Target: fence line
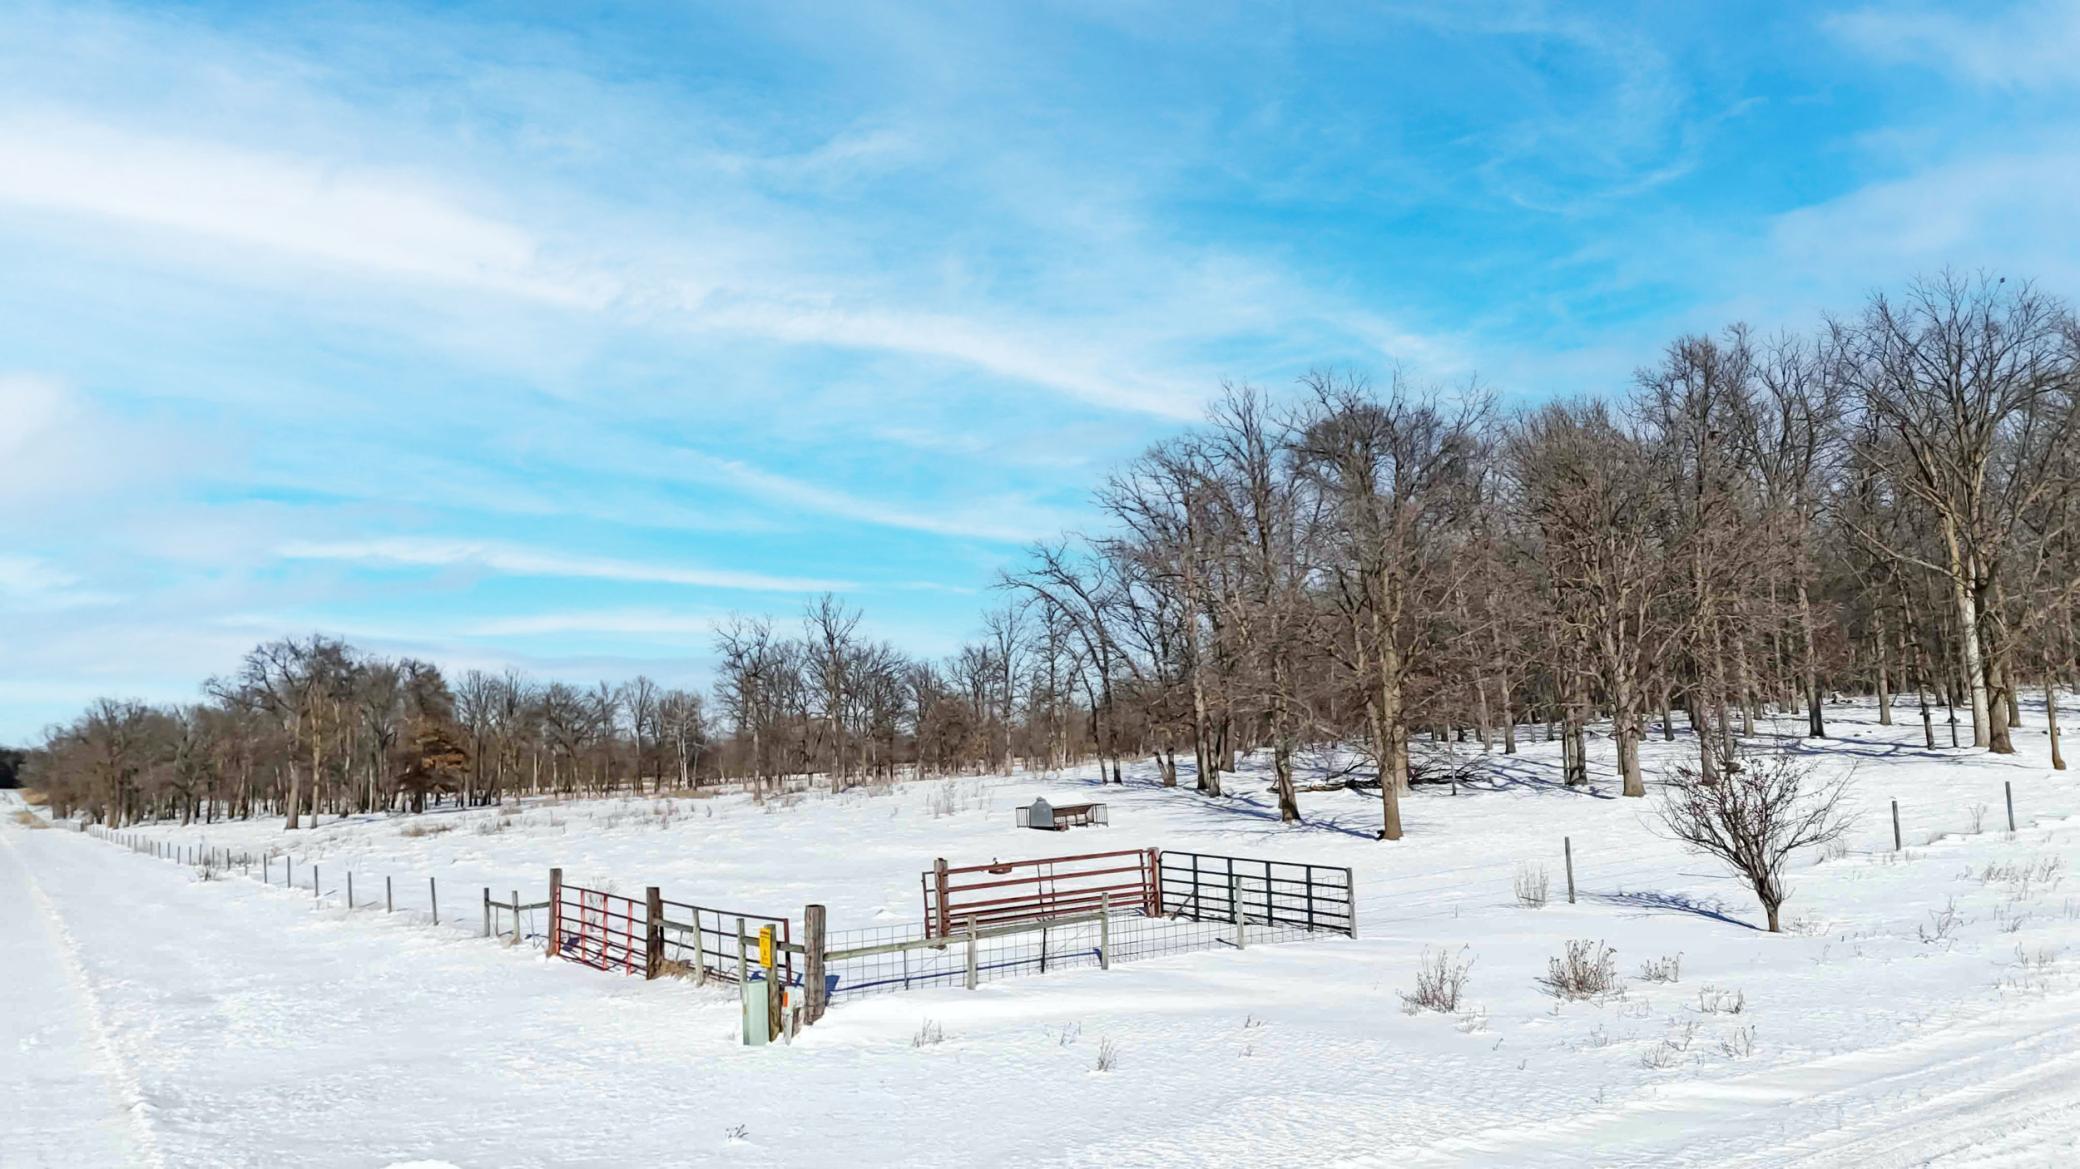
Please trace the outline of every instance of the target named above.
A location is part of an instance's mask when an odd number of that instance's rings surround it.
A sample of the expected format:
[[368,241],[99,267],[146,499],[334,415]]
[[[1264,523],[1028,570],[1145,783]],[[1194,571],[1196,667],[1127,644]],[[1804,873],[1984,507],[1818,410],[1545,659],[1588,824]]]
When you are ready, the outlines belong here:
[[[926,876],[927,921],[827,932],[822,905],[807,905],[801,941],[789,916],[747,913],[665,899],[654,885],[640,898],[567,884],[559,867],[550,869],[548,897],[529,902],[514,888],[500,901],[488,885],[480,888],[481,936],[506,938],[512,945],[540,938],[550,956],[651,978],[675,973],[765,987],[773,1037],[816,1020],[832,1000],[937,986],[975,987],[986,981],[1199,951],[1356,933],[1350,869],[1290,862],[1141,850],[953,867],[940,860]],[[293,854],[187,846],[92,824],[80,830],[140,853],[227,873],[233,870],[272,886],[278,859],[283,888],[310,888],[314,904],[325,905],[324,869],[311,862],[302,881]],[[438,881],[429,876],[427,914],[440,925]],[[534,933],[524,916],[546,909],[547,928]],[[397,908],[392,878],[384,876],[384,911]],[[343,889],[347,909],[358,909],[349,868]]]

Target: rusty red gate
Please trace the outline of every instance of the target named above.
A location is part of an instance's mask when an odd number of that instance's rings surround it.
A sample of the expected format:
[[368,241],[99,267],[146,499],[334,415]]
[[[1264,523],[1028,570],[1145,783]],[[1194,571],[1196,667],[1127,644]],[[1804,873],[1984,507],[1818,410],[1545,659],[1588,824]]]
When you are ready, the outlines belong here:
[[932,869],[921,874],[927,927],[932,936],[948,936],[971,925],[977,928],[1098,911],[1101,906],[1159,916],[1159,850],[1150,848],[948,867],[944,858],[937,858]]
[[644,974],[648,972],[647,907],[636,899],[568,884],[560,884],[553,909],[555,954],[598,969]]

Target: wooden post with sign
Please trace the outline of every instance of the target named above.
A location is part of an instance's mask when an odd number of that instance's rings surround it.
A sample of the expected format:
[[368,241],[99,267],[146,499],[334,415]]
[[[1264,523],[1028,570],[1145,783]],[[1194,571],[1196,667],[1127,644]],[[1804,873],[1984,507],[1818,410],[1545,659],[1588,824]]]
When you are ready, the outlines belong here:
[[768,924],[760,927],[759,938],[759,961],[766,986],[766,1009],[769,1039],[779,1036],[781,1030],[784,995],[777,967],[775,948],[775,926]]

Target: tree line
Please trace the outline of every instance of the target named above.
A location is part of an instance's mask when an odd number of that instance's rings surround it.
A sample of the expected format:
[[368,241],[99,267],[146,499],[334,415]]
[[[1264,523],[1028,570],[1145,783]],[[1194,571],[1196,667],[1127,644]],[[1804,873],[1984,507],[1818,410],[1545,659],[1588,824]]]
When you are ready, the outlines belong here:
[[1384,839],[1401,836],[1400,798],[1430,770],[1420,739],[1512,752],[1530,729],[1561,740],[1566,782],[1588,783],[1586,729],[1607,723],[1624,795],[1644,795],[1639,750],[1653,720],[1673,740],[1682,714],[1707,784],[1771,708],[1802,714],[1809,735],[1826,735],[1828,693],[1875,693],[1885,723],[1899,693],[1968,722],[1973,745],[2008,753],[2024,687],[2041,691],[2057,757],[2056,692],[2074,673],[2080,330],[2068,305],[2025,282],[1943,273],[1802,332],[1763,337],[1742,326],[1676,340],[1620,394],[1506,411],[1478,384],[1443,391],[1331,372],[1308,374],[1290,394],[1225,386],[1203,425],[1157,443],[1098,488],[1103,528],[1039,544],[1004,574],[979,636],[939,663],[862,636],[859,612],[832,595],[811,602],[792,627],[767,617],[731,619],[716,635],[715,681],[706,695],[636,680],[587,687],[472,671],[451,685],[432,664],[368,656],[322,636],[263,644],[195,704],[163,708],[106,699],[48,735],[27,766],[57,805],[116,822],[143,816],[284,815],[423,808],[429,799],[492,802],[514,793],[671,790],[724,781],[763,790],[801,776],[837,784],[1092,760],[1116,783],[1125,759],[1152,759],[1164,783],[1219,796],[1244,755],[1267,749],[1280,816],[1299,818],[1298,762],[1320,747],[1353,748],[1381,793]]

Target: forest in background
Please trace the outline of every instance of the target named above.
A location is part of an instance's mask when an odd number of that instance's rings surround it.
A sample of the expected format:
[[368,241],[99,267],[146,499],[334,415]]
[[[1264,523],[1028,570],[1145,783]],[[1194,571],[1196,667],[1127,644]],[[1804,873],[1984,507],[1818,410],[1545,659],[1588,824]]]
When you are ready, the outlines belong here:
[[1885,722],[1900,693],[1968,724],[1971,744],[2007,753],[2025,687],[2042,692],[2058,758],[2056,691],[2074,680],[2080,328],[2069,305],[2025,282],[1945,272],[1803,333],[1763,337],[1742,326],[1676,340],[1618,396],[1503,411],[1478,384],[1441,391],[1335,372],[1310,374],[1288,393],[1224,386],[1204,424],[1156,444],[1097,488],[1105,527],[1038,545],[1006,572],[975,638],[941,662],[863,636],[859,610],[828,594],[795,615],[734,617],[716,632],[713,685],[701,693],[640,678],[582,684],[371,655],[323,634],[267,642],[185,705],[101,699],[27,751],[22,780],[46,792],[54,812],[105,822],[281,815],[292,829],[320,815],[491,803],[513,796],[885,783],[898,777],[1098,763],[1117,782],[1122,759],[1154,759],[1165,783],[1217,797],[1240,755],[1268,749],[1281,817],[1300,817],[1295,760],[1323,746],[1356,749],[1380,790],[1383,839],[1401,837],[1399,798],[1425,775],[1410,743],[1421,736],[1510,753],[1528,726],[1563,741],[1567,782],[1587,784],[1586,727],[1607,724],[1624,795],[1645,794],[1637,747],[1653,719],[1673,738],[1678,711],[1695,734],[1701,775],[1728,767],[1767,710],[1799,712],[1810,735],[1825,735],[1829,692],[1876,693]]

